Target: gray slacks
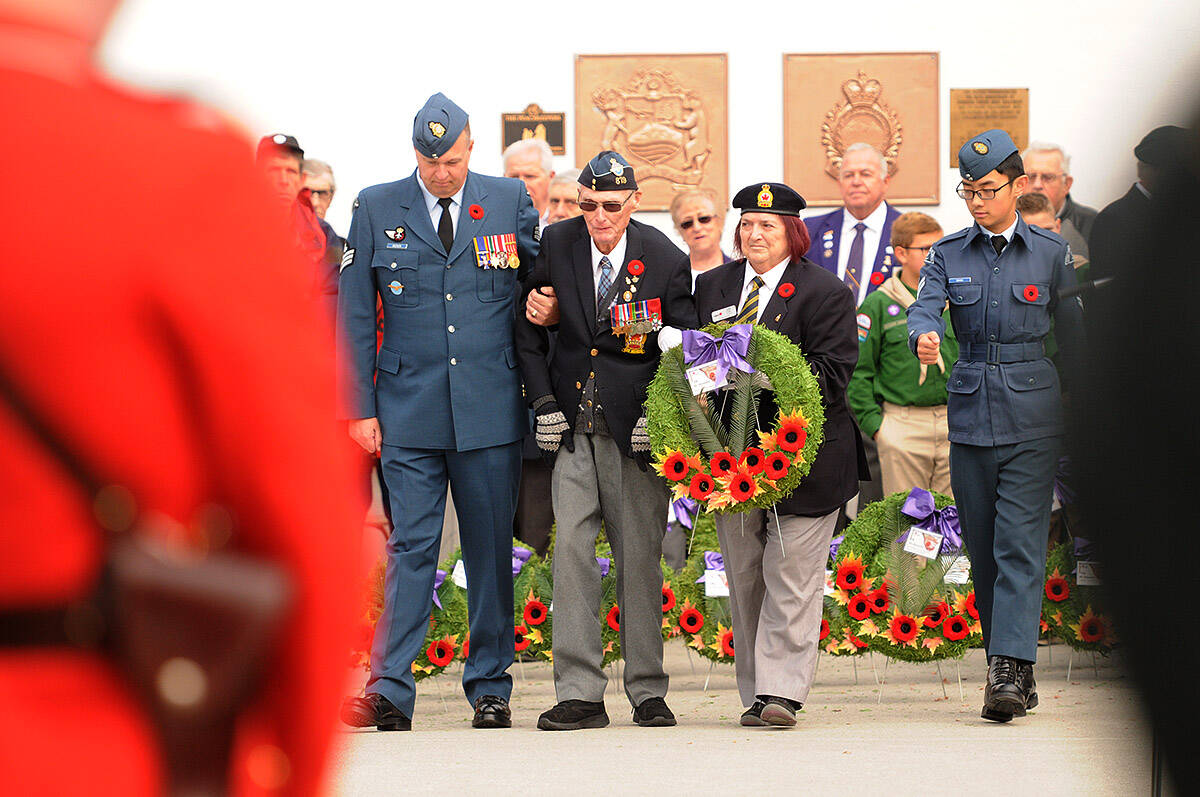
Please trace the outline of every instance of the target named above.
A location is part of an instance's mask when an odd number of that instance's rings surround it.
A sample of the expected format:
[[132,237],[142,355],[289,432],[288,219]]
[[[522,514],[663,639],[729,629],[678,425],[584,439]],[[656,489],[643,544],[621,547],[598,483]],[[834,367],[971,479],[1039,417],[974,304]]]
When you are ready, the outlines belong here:
[[830,543],[839,512],[835,511],[820,517],[779,515],[759,509],[745,513],[716,515],[716,525],[729,583],[735,653],[735,670],[740,698],[746,707],[753,705],[757,695],[773,695],[805,703],[816,671],[823,600],[824,572]]
[[552,478],[552,500],[557,528],[553,561],[553,668],[558,702],[573,699],[602,702],[607,680],[601,668],[601,576],[594,549],[603,521],[605,533],[612,547],[616,576],[617,603],[620,609],[620,642],[624,663],[624,687],[631,704],[635,707],[650,697],[665,697],[669,680],[663,668],[661,551],[668,494],[664,481],[652,470],[642,473],[632,459],[623,455],[614,439],[602,431],[574,434],[574,452],[559,449]]

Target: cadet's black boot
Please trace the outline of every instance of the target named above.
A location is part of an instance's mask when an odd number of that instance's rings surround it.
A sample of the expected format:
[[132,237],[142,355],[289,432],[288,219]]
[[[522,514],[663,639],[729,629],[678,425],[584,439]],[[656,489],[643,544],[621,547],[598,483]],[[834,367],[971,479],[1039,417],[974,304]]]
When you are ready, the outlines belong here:
[[[990,658],[984,697],[984,704],[981,714],[982,718],[1001,723],[1010,721],[1014,716],[1025,716],[1027,691],[1022,686],[1025,680],[1018,677],[1026,665],[1010,657],[998,655]],[[1032,686],[1032,670],[1031,666],[1027,682]]]

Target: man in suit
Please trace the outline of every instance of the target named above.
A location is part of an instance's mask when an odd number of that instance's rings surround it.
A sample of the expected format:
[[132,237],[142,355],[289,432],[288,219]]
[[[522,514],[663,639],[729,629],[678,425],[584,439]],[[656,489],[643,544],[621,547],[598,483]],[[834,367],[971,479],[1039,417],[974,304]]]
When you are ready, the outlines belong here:
[[[426,635],[448,484],[458,513],[467,580],[471,643],[462,681],[475,710],[473,727],[511,727],[509,667],[514,653],[511,562],[511,534],[520,468],[520,442],[528,426],[513,340],[514,308],[519,276],[537,254],[537,214],[521,181],[483,176],[467,170],[472,146],[467,113],[438,92],[417,113],[412,134],[418,169],[409,178],[364,189],[356,200],[341,277],[338,317],[348,385],[345,408],[352,436],[369,454],[381,446],[384,475],[392,500],[394,527],[389,541],[383,613],[377,624],[366,696],[348,701],[342,715],[347,724],[408,731],[416,695],[411,668]],[[376,356],[376,296],[383,297],[383,340]]]
[[[716,516],[717,529],[729,579],[739,693],[747,710],[740,719],[743,726],[790,726],[807,696],[816,670],[823,597],[824,567],[840,508],[857,490],[861,443],[846,400],[846,390],[858,357],[854,296],[841,280],[803,256],[810,243],[798,213],[806,206],[802,196],[780,183],[757,183],[738,191],[731,204],[742,212],[735,241],[738,259],[698,276],[695,297],[699,320],[704,323],[732,317],[736,323],[757,323],[782,334],[801,347],[818,380],[825,407],[824,441],[809,473],[800,486],[770,512],[761,510]],[[775,422],[775,403],[765,396],[760,406],[760,427],[769,429]]]
[[[579,205],[584,214],[549,226],[526,290],[552,285],[559,302],[559,321],[553,359],[547,363],[547,330],[524,319],[517,326],[518,351],[528,395],[537,417],[537,443],[553,461],[552,498],[557,530],[553,563],[555,592],[553,653],[557,704],[538,718],[539,729],[566,730],[605,727],[609,722],[602,698],[608,681],[601,669],[600,573],[594,552],[602,521],[615,558],[625,687],[637,725],[674,726],[675,718],[664,701],[669,681],[662,665],[661,549],[668,496],[664,482],[648,468],[650,449],[642,406],[658,363],[657,325],[692,328],[696,324],[687,257],[657,229],[629,219],[641,200],[633,168],[617,152],[603,151],[580,172]],[[625,314],[642,317],[657,311],[654,331],[615,333],[612,318]]]

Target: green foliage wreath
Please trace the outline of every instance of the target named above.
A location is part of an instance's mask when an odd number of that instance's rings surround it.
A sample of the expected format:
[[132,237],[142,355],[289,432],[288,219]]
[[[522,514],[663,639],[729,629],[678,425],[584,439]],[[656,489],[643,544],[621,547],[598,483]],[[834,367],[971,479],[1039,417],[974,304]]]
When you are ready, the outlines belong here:
[[1074,649],[1109,654],[1118,641],[1111,620],[1102,611],[1103,597],[1100,586],[1077,584],[1077,562],[1071,541],[1055,546],[1048,554],[1043,598],[1042,621],[1047,631]]

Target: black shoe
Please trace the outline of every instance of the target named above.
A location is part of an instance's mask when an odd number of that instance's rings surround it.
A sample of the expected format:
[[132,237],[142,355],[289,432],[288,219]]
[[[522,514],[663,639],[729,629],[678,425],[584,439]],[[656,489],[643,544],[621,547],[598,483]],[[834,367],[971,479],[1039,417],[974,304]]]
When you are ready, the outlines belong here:
[[765,724],[783,727],[790,727],[796,725],[796,713],[801,704],[786,698],[768,695],[758,696],[763,703],[763,707],[760,712],[760,718]]
[[472,722],[472,728],[512,728],[511,711],[508,701],[500,696],[486,695],[477,699],[474,704],[475,712]]
[[567,700],[559,703],[549,710],[540,715],[537,725],[540,730],[570,730],[605,727],[610,723],[602,701],[594,702],[578,700]]
[[741,715],[740,722],[741,726],[754,727],[764,727],[769,724],[762,719],[762,711],[765,706],[764,702],[760,700],[756,700],[756,702]]
[[675,726],[677,722],[675,717],[668,707],[663,698],[659,697],[653,697],[645,700],[633,710],[633,720],[637,725],[645,727],[664,727]]
[[405,715],[385,697],[377,693],[369,693],[362,697],[348,698],[343,704],[341,711],[341,718],[344,723],[353,727],[368,727],[373,726],[382,731],[411,731],[411,718]]
[[997,655],[990,660],[984,697],[984,704],[981,714],[982,718],[1001,723],[1007,722],[1016,717],[1026,716],[1027,709],[1037,707],[1038,701],[1031,665],[1006,656]]

